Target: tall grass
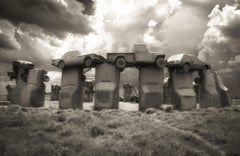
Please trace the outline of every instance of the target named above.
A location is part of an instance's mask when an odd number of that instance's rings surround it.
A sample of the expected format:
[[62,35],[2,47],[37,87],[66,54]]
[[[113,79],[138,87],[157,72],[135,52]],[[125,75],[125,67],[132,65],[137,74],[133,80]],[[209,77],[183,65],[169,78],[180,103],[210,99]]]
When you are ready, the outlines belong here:
[[120,156],[124,155],[135,156],[156,156],[161,155],[165,156],[184,155],[217,155],[222,151],[229,155],[236,155],[240,154],[239,144],[240,146],[240,113],[236,112],[229,108],[197,110],[185,112],[174,111],[171,113],[155,110],[151,113],[127,112],[120,110],[87,111],[79,110],[67,110],[32,108],[25,108],[14,106],[10,106],[5,108],[0,108],[0,156],[15,155],[24,156],[73,156],[77,155],[102,156]]

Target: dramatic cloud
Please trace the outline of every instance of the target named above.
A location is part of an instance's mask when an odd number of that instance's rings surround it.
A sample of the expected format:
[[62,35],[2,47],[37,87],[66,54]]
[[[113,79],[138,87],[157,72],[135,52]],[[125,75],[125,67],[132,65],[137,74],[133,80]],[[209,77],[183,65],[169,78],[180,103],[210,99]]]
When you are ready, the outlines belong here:
[[93,15],[95,10],[95,8],[94,1],[92,0],[76,0],[79,2],[83,4],[84,6],[84,8],[83,13],[89,15]]
[[210,15],[209,14],[210,19],[208,23],[208,28],[204,35],[203,39],[199,46],[200,47],[199,58],[208,62],[210,62],[214,69],[219,70],[225,79],[225,83],[231,88],[234,95],[239,95],[238,91],[240,84],[240,72],[239,67],[240,63],[240,36],[239,38],[240,32],[240,11],[236,5],[232,6],[227,5],[221,10],[218,4],[212,11]]
[[16,41],[15,34],[15,29],[16,29],[12,24],[5,20],[0,20],[0,48],[8,50],[15,50],[20,48],[20,44]]
[[197,55],[198,53],[198,44],[200,43],[207,28],[208,16],[211,12],[214,7],[218,4],[221,8],[225,6],[227,4],[231,5],[237,3],[236,1],[232,0],[181,0],[182,4],[182,6],[180,10],[174,15],[166,21],[167,25],[167,27],[164,33],[165,33],[164,40],[165,43],[164,48],[164,52],[166,52],[168,57],[169,56],[175,54],[178,52],[191,53]]
[[240,46],[240,36],[239,38],[240,30],[240,11],[239,9],[238,11],[236,6],[225,6],[222,10],[219,10],[219,6],[217,5],[209,16],[210,17],[210,21],[208,23],[208,28],[200,45],[200,48],[199,57],[204,60],[211,59],[211,63],[213,61],[214,66],[217,66],[218,64],[223,62],[227,64],[230,59],[230,58],[235,57],[235,56],[240,54],[240,50],[239,52]]
[[43,28],[45,32],[56,35],[61,37],[67,32],[83,34],[88,34],[91,30],[88,19],[82,12],[84,9],[84,5],[74,0],[68,0],[67,2],[64,0],[9,0],[5,1],[0,1],[0,17],[8,20],[15,24],[25,23],[29,24],[33,24]]
[[[227,0],[152,0],[140,0],[142,1],[130,0],[127,1],[119,0],[17,0],[0,1],[0,61],[5,62],[10,62],[17,59],[32,61],[39,68],[43,68],[54,72],[59,70],[55,67],[51,66],[51,59],[55,58],[59,58],[68,51],[75,50],[79,50],[82,54],[91,53],[97,53],[105,56],[106,52],[131,52],[133,44],[137,42],[146,43],[150,50],[155,52],[160,51],[166,53],[167,57],[174,54],[181,52],[196,54],[200,48],[199,57],[206,60],[211,59],[211,63],[216,70],[228,72],[238,71],[239,53],[239,11],[235,4],[239,1]],[[58,82],[60,79],[60,75],[56,73]],[[225,7],[225,3],[231,5]],[[50,74],[52,78],[56,74]],[[123,74],[128,73],[127,69]],[[215,7],[217,3],[219,7]],[[210,22],[208,18],[209,13]],[[90,75],[93,75],[91,71]]]

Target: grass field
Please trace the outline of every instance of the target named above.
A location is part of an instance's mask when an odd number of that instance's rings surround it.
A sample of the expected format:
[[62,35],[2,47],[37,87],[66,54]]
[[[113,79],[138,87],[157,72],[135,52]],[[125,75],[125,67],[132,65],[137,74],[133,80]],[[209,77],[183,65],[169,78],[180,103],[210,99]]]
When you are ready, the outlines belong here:
[[181,112],[175,111],[167,113],[160,110],[156,110],[141,112],[137,112],[137,104],[121,103],[119,110],[109,110],[95,111],[91,110],[92,104],[88,103],[84,105],[84,110],[61,110],[57,109],[57,102],[51,102],[47,101],[45,107],[41,108],[25,108],[13,105],[4,107],[0,107],[0,156],[25,156],[72,156],[76,155],[103,156],[127,155],[132,156],[156,156],[160,155],[167,156],[179,155],[186,156],[210,155],[208,156],[228,155],[236,156],[240,155],[240,111],[231,107],[218,109],[213,108]]

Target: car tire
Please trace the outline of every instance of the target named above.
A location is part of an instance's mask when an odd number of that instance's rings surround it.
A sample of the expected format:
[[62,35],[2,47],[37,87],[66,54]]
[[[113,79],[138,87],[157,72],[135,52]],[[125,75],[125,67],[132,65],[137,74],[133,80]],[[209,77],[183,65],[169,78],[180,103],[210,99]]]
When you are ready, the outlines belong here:
[[90,57],[88,57],[84,59],[84,63],[85,67],[91,67],[93,61],[92,60]]
[[160,68],[164,68],[165,62],[166,61],[162,58],[157,58],[155,62],[157,67]]
[[187,73],[188,72],[190,71],[190,64],[189,63],[185,63],[183,66],[183,71]]
[[58,66],[61,70],[62,69],[65,67],[65,63],[62,61],[61,60],[58,64]]
[[116,66],[121,69],[125,68],[127,63],[126,64],[126,60],[122,57],[118,58],[116,60]]

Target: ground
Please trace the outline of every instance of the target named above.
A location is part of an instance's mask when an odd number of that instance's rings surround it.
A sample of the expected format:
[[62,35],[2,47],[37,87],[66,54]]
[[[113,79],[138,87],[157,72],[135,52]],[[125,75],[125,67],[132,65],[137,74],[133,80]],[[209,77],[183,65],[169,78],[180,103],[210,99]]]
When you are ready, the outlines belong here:
[[117,155],[121,156],[125,155],[142,156],[159,156],[157,155],[169,156],[180,155],[187,156],[210,155],[208,156],[229,155],[236,156],[240,155],[240,111],[232,107],[216,109],[218,108],[212,108],[180,112],[175,110],[171,112],[166,112],[159,110],[152,109],[142,112],[137,112],[137,104],[129,103],[121,103],[119,110],[112,110],[92,111],[92,104],[88,103],[84,103],[84,110],[59,110],[57,107],[57,102],[46,101],[45,107],[39,108],[25,108],[17,105],[3,106],[0,107],[0,156],[14,155],[19,156],[27,155],[25,156],[62,156],[87,155],[92,156],[96,155],[113,156]]

